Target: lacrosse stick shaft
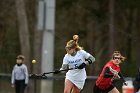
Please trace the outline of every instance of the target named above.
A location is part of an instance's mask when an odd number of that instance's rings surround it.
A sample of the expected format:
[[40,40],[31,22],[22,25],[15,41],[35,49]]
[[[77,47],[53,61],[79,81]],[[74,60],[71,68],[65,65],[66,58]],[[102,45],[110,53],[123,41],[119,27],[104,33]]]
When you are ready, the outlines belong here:
[[55,71],[50,71],[52,72],[46,72],[42,74],[48,74],[55,73]]
[[[71,70],[77,69],[75,68],[69,68],[71,69],[67,69],[57,70],[60,72]],[[46,72],[42,74],[45,74],[56,73],[56,71],[52,71],[50,72]]]
[[55,71],[47,72],[40,74],[30,74],[29,78],[30,77],[39,78],[47,78],[46,74],[57,73],[65,71],[77,69],[78,68],[69,68],[71,69],[66,69]]
[[111,72],[115,75],[117,75],[118,78],[120,78],[119,74],[118,76],[118,72],[110,67],[111,68],[109,68]]

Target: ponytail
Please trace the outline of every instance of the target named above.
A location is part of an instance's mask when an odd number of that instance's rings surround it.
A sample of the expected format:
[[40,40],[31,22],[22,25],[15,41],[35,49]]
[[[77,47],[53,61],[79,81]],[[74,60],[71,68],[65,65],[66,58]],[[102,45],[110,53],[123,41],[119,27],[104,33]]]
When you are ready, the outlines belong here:
[[75,48],[76,51],[84,49],[80,46],[79,47],[78,40],[79,40],[79,36],[77,35],[73,35],[73,40],[68,41],[67,44],[71,45],[72,48]]

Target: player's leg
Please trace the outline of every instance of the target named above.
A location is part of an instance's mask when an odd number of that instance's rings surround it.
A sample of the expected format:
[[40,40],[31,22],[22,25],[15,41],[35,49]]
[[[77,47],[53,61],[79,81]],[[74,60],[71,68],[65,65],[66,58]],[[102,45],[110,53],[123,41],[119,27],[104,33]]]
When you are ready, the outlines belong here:
[[102,92],[96,85],[95,83],[93,90],[93,93],[102,93]]
[[107,92],[110,93],[120,93],[115,86],[111,91]]
[[65,79],[65,82],[64,93],[70,93],[72,89],[74,84],[69,80],[67,79]]
[[80,89],[76,86],[74,85],[72,93],[80,93]]

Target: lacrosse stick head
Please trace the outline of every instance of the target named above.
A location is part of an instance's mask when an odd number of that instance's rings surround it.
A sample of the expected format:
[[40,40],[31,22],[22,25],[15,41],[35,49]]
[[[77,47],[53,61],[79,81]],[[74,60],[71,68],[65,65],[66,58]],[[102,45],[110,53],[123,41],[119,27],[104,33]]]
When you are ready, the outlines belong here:
[[38,75],[34,74],[30,74],[29,76],[30,78],[34,78]]
[[48,77],[43,73],[44,74],[31,74],[30,73],[29,78],[36,79],[43,79]]

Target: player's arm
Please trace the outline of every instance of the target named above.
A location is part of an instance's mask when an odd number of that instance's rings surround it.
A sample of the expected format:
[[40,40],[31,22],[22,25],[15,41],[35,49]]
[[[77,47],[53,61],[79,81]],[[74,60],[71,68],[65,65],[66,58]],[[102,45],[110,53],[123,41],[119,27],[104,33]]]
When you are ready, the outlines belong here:
[[120,79],[123,83],[126,82],[122,74],[121,73],[120,71],[118,74],[120,77]]
[[60,70],[64,70],[69,69],[68,61],[68,57],[65,55],[64,59],[63,57],[63,62],[61,67]]
[[82,69],[86,67],[86,65],[91,64],[95,61],[95,59],[91,54],[86,60],[85,58],[85,62],[83,62],[80,66],[79,64],[78,69]]
[[89,64],[93,64],[91,63],[95,62],[95,58],[91,55],[86,59],[85,60],[86,62],[84,63]]
[[111,73],[110,74],[110,70],[107,66],[104,71],[104,77],[107,78],[115,76]]
[[60,69],[60,70],[64,70],[69,69],[69,68],[68,64],[62,64],[62,65]]
[[124,83],[123,84],[127,86],[128,84],[125,80],[122,74],[121,73],[120,71],[118,74],[120,76],[120,80]]

